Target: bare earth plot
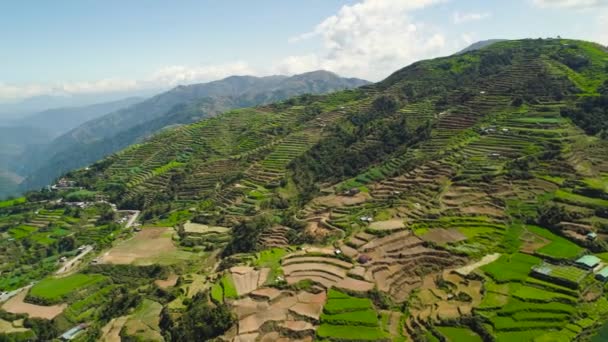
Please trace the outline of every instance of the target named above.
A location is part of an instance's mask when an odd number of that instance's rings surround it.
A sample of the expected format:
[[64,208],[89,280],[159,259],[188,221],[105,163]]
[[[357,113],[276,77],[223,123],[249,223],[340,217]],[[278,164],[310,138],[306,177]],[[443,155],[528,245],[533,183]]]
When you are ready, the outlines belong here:
[[129,317],[127,316],[121,316],[121,317],[113,319],[107,324],[102,328],[102,336],[99,341],[108,342],[121,342],[120,332],[125,324]]
[[166,265],[189,259],[194,254],[187,252],[181,251],[177,249],[172,240],[173,228],[145,228],[130,239],[125,241],[114,247],[101,258],[101,263],[118,264],[125,264],[148,265],[157,263]]
[[171,273],[167,279],[161,279],[155,280],[155,284],[161,288],[166,288],[171,287],[176,285],[178,279],[178,275]]
[[186,233],[197,233],[201,234],[208,233],[217,233],[221,234],[226,233],[230,231],[230,228],[223,227],[217,226],[210,226],[203,224],[193,223],[189,221],[188,222],[184,224],[184,229]]
[[2,309],[8,312],[17,314],[22,313],[27,314],[31,317],[41,318],[50,320],[54,318],[63,312],[67,306],[66,304],[62,304],[50,306],[44,306],[27,303],[24,302],[24,298],[26,297],[28,290],[24,290],[6,302],[2,307]]
[[386,231],[402,229],[405,228],[405,223],[404,225],[403,219],[394,219],[390,220],[382,221],[377,221],[370,224],[370,228],[376,230]]
[[9,334],[12,333],[24,332],[29,330],[28,328],[24,328],[21,323],[21,326],[17,326],[12,322],[6,321],[2,319],[0,319],[0,334],[3,333]]
[[456,229],[452,228],[453,229],[433,229],[429,231],[425,234],[421,236],[422,240],[432,242],[437,244],[442,245],[450,243],[462,241],[466,239],[466,237]]

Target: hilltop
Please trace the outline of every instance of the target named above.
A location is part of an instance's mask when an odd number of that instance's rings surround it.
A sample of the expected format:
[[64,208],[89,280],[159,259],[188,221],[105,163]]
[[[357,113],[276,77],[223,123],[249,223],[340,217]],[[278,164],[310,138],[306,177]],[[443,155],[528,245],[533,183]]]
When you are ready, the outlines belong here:
[[[608,52],[596,43],[561,39],[537,40],[500,41],[480,49],[453,56],[418,62],[397,71],[379,83],[323,95],[303,95],[256,107],[236,109],[194,123],[167,128],[146,141],[136,144],[82,169],[69,172],[55,191],[32,192],[26,198],[2,204],[0,226],[15,242],[6,242],[0,288],[14,290],[33,279],[46,278],[7,307],[12,310],[24,301],[53,310],[53,327],[59,331],[81,322],[92,323],[82,335],[110,338],[118,331],[120,336],[153,340],[201,340],[219,337],[228,341],[264,339],[351,341],[427,341],[440,340],[552,341],[589,339],[608,317],[608,296],[605,292],[608,220]],[[82,244],[95,244],[94,261],[80,265],[71,277],[47,277],[54,269],[52,260]],[[64,201],[89,203],[87,209],[76,212]],[[134,214],[142,228],[124,227]],[[46,265],[43,272],[31,271],[29,264]],[[65,235],[74,237],[73,247],[67,246]],[[110,202],[125,210],[114,214]],[[71,284],[88,284],[73,291]]]

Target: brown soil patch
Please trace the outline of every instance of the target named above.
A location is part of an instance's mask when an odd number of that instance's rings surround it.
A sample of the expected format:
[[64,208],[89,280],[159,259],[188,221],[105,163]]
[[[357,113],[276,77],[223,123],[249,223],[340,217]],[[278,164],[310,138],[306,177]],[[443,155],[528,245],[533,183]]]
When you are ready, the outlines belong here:
[[315,200],[316,203],[330,207],[340,207],[358,204],[363,203],[369,198],[369,194],[361,192],[353,196],[330,195],[319,197]]
[[282,321],[286,320],[287,316],[287,310],[273,309],[269,310],[258,312],[256,314],[248,316],[240,320],[238,324],[238,328],[239,334],[244,334],[250,333],[257,332],[264,323],[268,321]]
[[376,230],[385,231],[396,230],[405,228],[405,223],[404,225],[403,219],[390,219],[392,220],[381,221],[377,221],[370,224],[370,228]]
[[139,232],[132,238],[121,243],[113,248],[101,258],[101,263],[122,264],[130,264],[138,260],[158,258],[162,256],[176,251],[177,249],[174,245],[171,236],[172,232],[172,228],[146,228]]
[[203,224],[193,223],[189,221],[184,224],[184,229],[186,233],[197,234],[211,233],[224,234],[229,232],[230,228],[223,227],[217,226],[210,226]]
[[237,293],[240,296],[247,294],[253,291],[266,282],[267,277],[269,273],[269,269],[265,268],[258,270],[256,270],[250,267],[236,266],[238,267],[232,267],[230,270]]
[[501,209],[490,206],[471,206],[469,207],[465,207],[461,209],[462,212],[468,214],[488,215],[498,217],[503,217],[505,212]]
[[244,334],[236,336],[233,340],[233,342],[252,342],[256,341],[256,340],[259,335],[259,333],[256,332],[252,333]]
[[323,303],[297,303],[288,310],[293,313],[299,316],[303,316],[311,319],[318,320],[322,312],[323,307]]
[[257,289],[251,292],[251,296],[254,297],[264,298],[266,300],[272,301],[277,298],[283,293],[279,290],[274,288],[260,288],[262,289]]
[[127,316],[121,316],[121,317],[113,319],[107,324],[103,327],[101,333],[103,334],[99,341],[106,342],[121,342],[120,332],[125,324],[129,317]]
[[520,240],[522,240],[522,245],[521,250],[526,253],[532,253],[546,245],[550,243],[551,241],[547,239],[530,232],[526,231],[520,236]]
[[295,332],[301,332],[309,330],[314,330],[314,326],[310,323],[305,321],[293,321],[289,320],[282,323],[280,326],[281,327],[288,330]]
[[178,275],[174,274],[170,274],[168,278],[164,280],[158,279],[160,280],[155,280],[155,284],[159,287],[164,289],[167,288],[172,287],[176,285],[178,279]]
[[305,257],[295,257],[291,258],[283,259],[283,266],[300,263],[320,263],[333,265],[344,268],[350,269],[352,266],[352,264],[341,260],[336,258],[324,257],[309,257],[303,256]]
[[18,294],[7,301],[2,307],[3,310],[12,313],[21,314],[19,313],[27,314],[31,317],[51,320],[63,312],[67,306],[67,304],[62,304],[50,306],[43,306],[23,302],[29,289],[24,289]]
[[432,229],[422,236],[420,237],[425,241],[429,241],[440,245],[444,245],[444,244],[457,242],[461,241],[466,240],[466,236],[461,233],[455,228],[447,229],[442,229]]
[[358,292],[366,292],[371,290],[374,288],[374,284],[370,282],[360,280],[348,277],[347,277],[337,283],[336,286],[337,287],[348,290]]

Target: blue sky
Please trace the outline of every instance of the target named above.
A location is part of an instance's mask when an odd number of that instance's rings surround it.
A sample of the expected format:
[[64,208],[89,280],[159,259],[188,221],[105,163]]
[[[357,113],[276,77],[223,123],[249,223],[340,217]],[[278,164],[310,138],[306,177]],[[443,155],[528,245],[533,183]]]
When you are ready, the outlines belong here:
[[324,68],[346,76],[362,77],[376,82],[392,72],[417,60],[450,54],[476,41],[484,39],[560,36],[593,40],[608,45],[608,0],[512,0],[508,1],[454,0],[261,0],[257,1],[245,0],[56,0],[50,1],[2,0],[0,6],[0,101],[9,101],[36,95],[98,93],[150,88],[167,88],[175,85],[209,81],[233,74],[292,74]]

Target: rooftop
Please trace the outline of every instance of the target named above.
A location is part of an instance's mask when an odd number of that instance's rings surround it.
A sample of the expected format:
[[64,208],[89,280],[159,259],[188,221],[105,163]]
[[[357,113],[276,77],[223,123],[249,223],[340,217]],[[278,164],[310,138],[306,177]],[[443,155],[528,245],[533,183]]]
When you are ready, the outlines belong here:
[[584,265],[588,267],[593,267],[599,264],[601,260],[597,257],[593,255],[586,255],[576,260],[576,263]]
[[603,278],[608,278],[608,266],[603,268],[595,275],[597,276],[601,276]]

